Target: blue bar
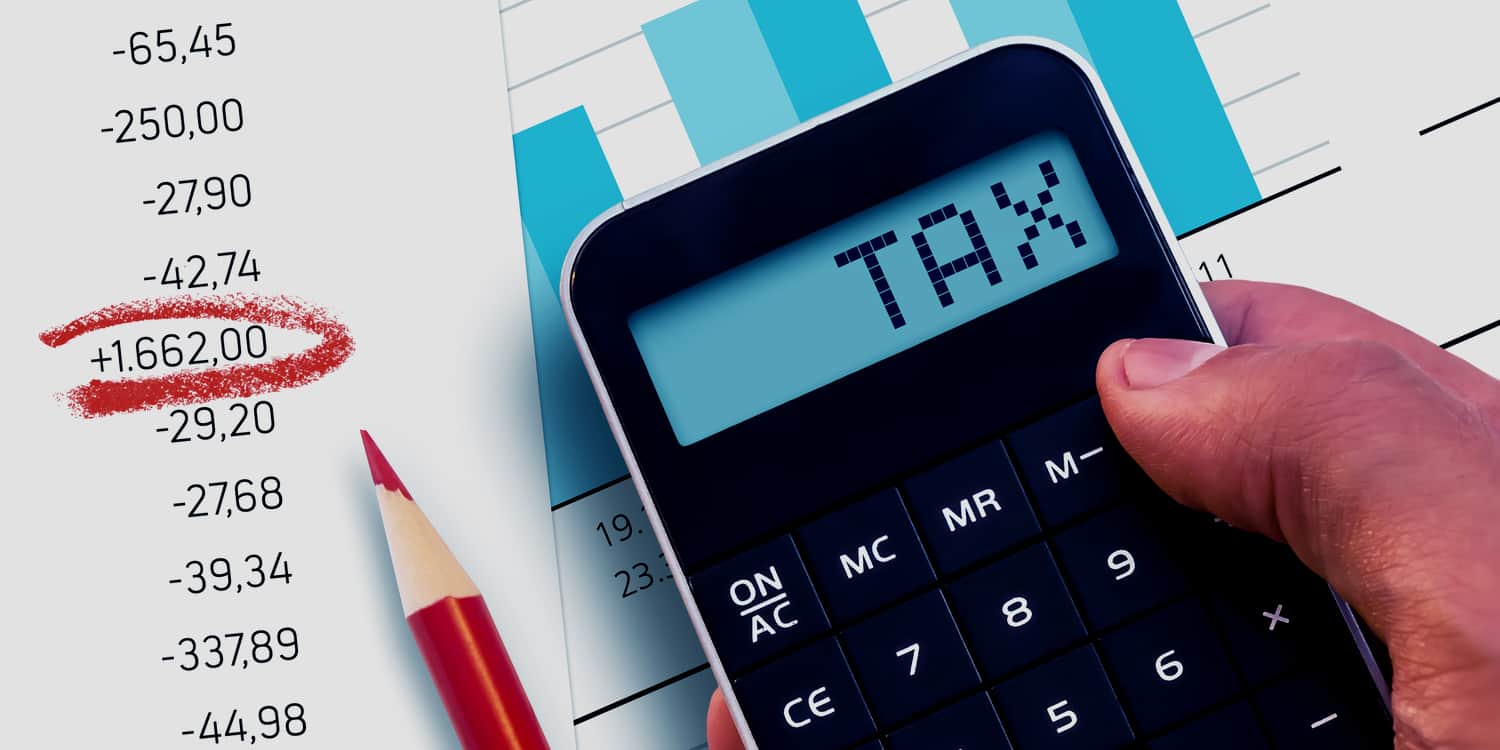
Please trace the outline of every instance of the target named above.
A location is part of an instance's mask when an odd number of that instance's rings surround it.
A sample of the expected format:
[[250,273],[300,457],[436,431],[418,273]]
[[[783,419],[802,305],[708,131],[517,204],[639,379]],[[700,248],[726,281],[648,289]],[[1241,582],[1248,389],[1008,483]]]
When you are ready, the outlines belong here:
[[[1090,57],[1083,35],[1066,0],[949,0],[967,41],[971,47],[1005,36],[1036,36],[1054,40],[1074,49],[1086,58]],[[1130,6],[1135,3],[1122,0],[1118,4]]]
[[1072,0],[1072,11],[1085,38],[1102,79],[1175,230],[1182,233],[1260,200],[1260,193],[1187,24],[1175,0]]
[[780,74],[780,78],[799,118],[807,120],[890,83],[890,77],[857,0],[749,0],[763,38]]
[[747,0],[699,0],[645,24],[642,28],[700,162],[707,163],[796,125],[799,120]]
[[621,194],[585,110],[580,106],[513,135],[521,213],[554,294],[558,289],[563,261],[574,239],[587,223],[610,206],[621,201]]
[[556,275],[546,271],[528,231],[524,236],[536,364],[539,387],[549,488],[552,504],[556,505],[626,474],[626,467],[610,432],[576,347],[567,329],[555,288]]

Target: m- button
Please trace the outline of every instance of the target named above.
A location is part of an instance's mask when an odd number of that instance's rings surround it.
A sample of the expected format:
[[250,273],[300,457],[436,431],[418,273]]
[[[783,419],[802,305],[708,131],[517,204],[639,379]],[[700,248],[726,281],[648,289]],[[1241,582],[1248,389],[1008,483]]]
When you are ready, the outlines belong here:
[[1039,514],[1047,525],[1056,526],[1097,508],[1127,497],[1131,491],[1146,485],[1144,476],[1124,453],[1108,425],[1097,398],[1092,398],[1015,432],[1007,440],[1015,454],[1028,487],[1036,500]]
[[691,585],[708,629],[725,668],[732,673],[738,673],[755,663],[806,641],[826,631],[829,625],[791,536],[785,536],[742,554],[691,578]]
[[904,485],[918,524],[926,539],[933,559],[940,571],[950,573],[1030,539],[1041,532],[1003,446],[996,442],[983,446],[911,479]]

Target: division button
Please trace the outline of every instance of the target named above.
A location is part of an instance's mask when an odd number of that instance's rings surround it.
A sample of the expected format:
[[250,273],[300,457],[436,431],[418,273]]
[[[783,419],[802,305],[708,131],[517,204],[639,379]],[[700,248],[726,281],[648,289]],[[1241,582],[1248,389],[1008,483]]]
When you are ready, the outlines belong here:
[[891,735],[892,750],[1011,750],[1011,746],[988,696],[980,694],[964,700]]
[[1132,742],[1133,736],[1093,648],[1085,646],[1003,683],[992,692],[1016,750],[1119,750]]
[[840,750],[861,739],[874,734],[874,725],[837,642],[831,637],[786,656],[734,682],[735,695],[761,748],[804,748],[808,750]]
[[845,622],[902,597],[934,580],[933,571],[899,495],[893,488],[813,522],[798,534],[810,568],[829,612],[836,620]]
[[958,618],[969,638],[973,653],[986,677],[999,678],[1085,638],[1085,631],[1076,609],[1046,547],[1042,544],[1036,544],[956,581],[950,588]]
[[1050,526],[1061,524],[1090,511],[1147,490],[1150,483],[1119,444],[1105,419],[1097,398],[1092,398],[1015,432],[1007,440],[1016,455],[1018,464],[1044,521]]
[[881,727],[890,727],[978,686],[980,678],[940,591],[931,591],[854,627],[843,636],[848,654],[873,713]]
[[904,486],[918,524],[926,539],[932,559],[940,570],[950,573],[1035,537],[1040,533],[1039,525],[1002,444],[995,441],[907,481]]
[[791,536],[784,536],[733,558],[691,578],[690,585],[720,659],[731,674],[738,674],[755,663],[807,641],[826,631],[829,625]]
[[1207,616],[1198,601],[1190,600],[1169,607],[1132,624],[1104,639],[1100,648],[1111,675],[1123,694],[1127,708],[1142,732],[1150,735],[1228,699],[1239,691],[1239,683]]

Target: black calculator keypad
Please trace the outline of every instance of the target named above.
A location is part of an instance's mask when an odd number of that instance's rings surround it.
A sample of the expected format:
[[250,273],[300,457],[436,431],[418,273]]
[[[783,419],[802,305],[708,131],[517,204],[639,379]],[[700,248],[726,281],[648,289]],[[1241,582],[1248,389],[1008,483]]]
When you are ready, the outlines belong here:
[[760,747],[811,750],[1109,750],[1130,746],[1161,750],[1292,750],[1391,746],[1390,720],[1372,684],[1368,686],[1332,592],[1286,548],[1170,502],[1133,464],[1110,433],[1097,399],[1089,399],[856,499],[688,578],[701,615]]
[[886,726],[896,725],[919,712],[936,706],[979,686],[980,678],[941,592],[931,591],[851,628],[844,637],[849,657],[864,689],[866,699],[879,722]]
[[1016,750],[1117,750],[1129,744],[1134,738],[1092,646],[1085,646],[1046,663],[1000,685],[993,693]]
[[1130,714],[1144,734],[1153,734],[1178,721],[1228,699],[1241,691],[1228,658],[1199,602],[1188,600],[1168,607],[1133,623],[1104,638],[1101,643],[1102,654],[1121,691]]
[[1149,743],[1149,750],[1271,750],[1261,727],[1248,703],[1241,701],[1197,719],[1187,725]]
[[954,582],[950,588],[958,615],[986,678],[998,678],[1084,639],[1086,632],[1067,589],[1045,545],[1039,543],[1006,557]]
[[845,622],[902,597],[935,580],[933,571],[900,496],[895,489],[889,489],[805,526],[799,533],[808,564],[823,594],[823,601],[835,620]]
[[1024,494],[1003,444],[997,441],[979,448],[906,481],[904,486],[919,526],[927,540],[934,562],[942,572],[951,574],[971,564],[1037,536],[1041,528]]
[[1011,750],[1011,746],[995,710],[987,696],[981,693],[935,713],[895,733],[891,739],[892,750]]
[[1187,591],[1190,585],[1187,574],[1171,556],[1166,545],[1141,507],[1128,503],[1102,514],[1060,535],[1055,543],[1062,566],[1077,590],[1082,609],[1091,627],[1095,629],[1108,628],[1132,616],[1176,597]]
[[1098,508],[1129,497],[1134,490],[1144,486],[1141,473],[1119,444],[1105,419],[1097,398],[1070,407],[1014,433],[1008,441],[1015,452],[1019,466],[1045,523],[1050,526],[1057,526]]
[[769,748],[843,748],[873,733],[874,725],[837,640],[829,638],[795,652],[735,682],[734,689],[749,724],[762,745]]
[[793,647],[827,631],[830,625],[791,536],[785,536],[739,555],[692,578],[692,588],[707,627],[715,636],[715,645],[725,668],[737,674],[757,662]]

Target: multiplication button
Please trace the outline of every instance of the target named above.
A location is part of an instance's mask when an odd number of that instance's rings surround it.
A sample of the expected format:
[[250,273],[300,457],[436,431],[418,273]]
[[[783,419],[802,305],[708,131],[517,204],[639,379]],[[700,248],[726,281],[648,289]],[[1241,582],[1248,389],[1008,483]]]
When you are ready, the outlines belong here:
[[873,734],[875,727],[837,642],[829,638],[786,656],[734,682],[735,694],[760,745],[767,748],[803,748],[807,750],[841,750],[858,740]]
[[933,571],[898,493],[892,488],[816,521],[798,533],[809,564],[830,614],[838,621],[847,621],[899,598],[934,580]]
[[981,447],[907,481],[904,486],[918,524],[926,539],[934,562],[944,573],[950,573],[1039,535],[1040,527],[1002,444],[996,442]]
[[717,651],[726,669],[733,675],[753,664],[804,642],[828,630],[829,624],[791,537],[785,536],[744,553],[691,578],[691,587]]
[[1066,409],[1012,434],[1007,440],[1017,457],[1017,461],[1043,520],[1050,526],[1064,523],[1089,511],[1128,497],[1134,492],[1149,486],[1142,473],[1120,446],[1103,415],[1098,399],[1094,398]]

